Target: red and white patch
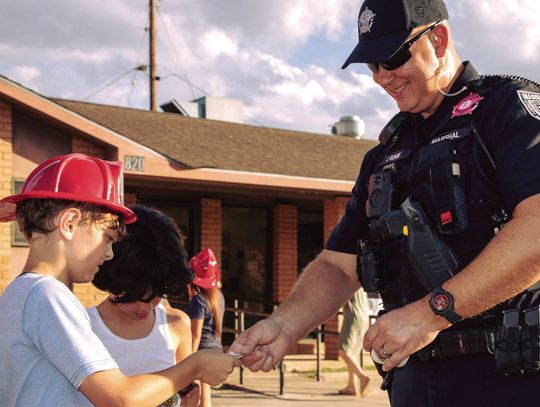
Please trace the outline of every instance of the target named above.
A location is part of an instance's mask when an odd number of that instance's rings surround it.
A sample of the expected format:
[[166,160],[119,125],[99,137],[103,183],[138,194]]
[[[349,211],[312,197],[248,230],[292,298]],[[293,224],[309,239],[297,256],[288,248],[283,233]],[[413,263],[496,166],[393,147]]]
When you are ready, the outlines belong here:
[[478,106],[481,100],[485,99],[484,98],[475,93],[470,93],[469,95],[460,101],[457,105],[453,107],[452,115],[451,118],[461,116],[472,113]]

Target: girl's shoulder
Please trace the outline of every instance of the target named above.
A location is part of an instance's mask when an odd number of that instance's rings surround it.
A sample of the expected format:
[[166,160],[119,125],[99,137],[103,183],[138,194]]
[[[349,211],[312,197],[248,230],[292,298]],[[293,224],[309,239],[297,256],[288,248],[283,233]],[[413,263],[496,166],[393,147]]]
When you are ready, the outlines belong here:
[[190,334],[191,322],[189,316],[184,312],[178,309],[172,307],[165,300],[162,304],[165,310],[167,317],[167,322],[170,331],[178,334],[182,334],[186,332]]

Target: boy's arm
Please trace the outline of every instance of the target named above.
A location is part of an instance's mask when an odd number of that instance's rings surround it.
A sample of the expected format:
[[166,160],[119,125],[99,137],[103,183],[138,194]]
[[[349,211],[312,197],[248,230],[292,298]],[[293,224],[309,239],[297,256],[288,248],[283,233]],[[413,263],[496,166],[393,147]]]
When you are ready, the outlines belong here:
[[196,380],[200,380],[215,386],[224,381],[234,368],[240,364],[239,360],[229,355],[212,351],[201,351],[190,356],[180,363],[170,368],[155,373],[145,374],[129,377],[122,374],[120,370],[116,369],[97,372],[84,379],[79,389],[95,406],[102,407],[128,406],[141,407],[155,407],[169,398],[172,394]]

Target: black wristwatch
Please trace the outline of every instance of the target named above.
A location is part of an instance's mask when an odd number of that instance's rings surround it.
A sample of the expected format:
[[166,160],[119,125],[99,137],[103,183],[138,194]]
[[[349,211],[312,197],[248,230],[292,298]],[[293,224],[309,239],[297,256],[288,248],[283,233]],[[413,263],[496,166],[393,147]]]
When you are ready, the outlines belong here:
[[429,302],[431,308],[434,313],[443,317],[453,324],[460,322],[463,318],[458,314],[454,310],[454,299],[452,295],[441,287],[437,287],[432,291],[431,296]]

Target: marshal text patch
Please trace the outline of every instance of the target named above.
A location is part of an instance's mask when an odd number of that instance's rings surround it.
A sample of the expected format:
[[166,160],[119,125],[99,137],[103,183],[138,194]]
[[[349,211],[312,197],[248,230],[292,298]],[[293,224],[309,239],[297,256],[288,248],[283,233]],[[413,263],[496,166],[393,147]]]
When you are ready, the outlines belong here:
[[452,141],[461,139],[466,136],[468,136],[471,132],[471,128],[469,127],[462,127],[464,128],[453,129],[455,130],[450,130],[441,135],[438,135],[430,141],[430,144],[433,144],[447,140],[448,140]]
[[540,93],[529,92],[521,90],[516,91],[522,104],[531,116],[540,121]]

